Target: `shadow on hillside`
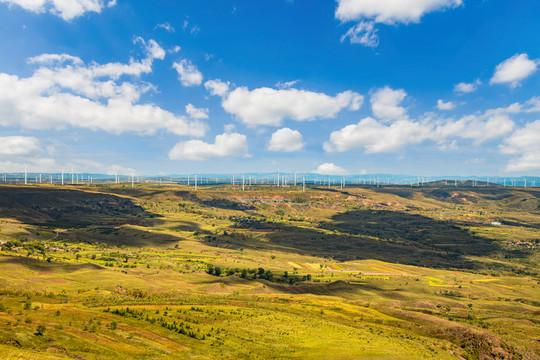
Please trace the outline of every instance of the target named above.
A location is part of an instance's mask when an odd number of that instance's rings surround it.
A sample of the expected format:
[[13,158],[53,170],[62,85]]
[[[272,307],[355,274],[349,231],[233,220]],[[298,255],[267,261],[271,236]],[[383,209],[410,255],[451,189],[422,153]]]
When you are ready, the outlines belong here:
[[[451,223],[431,219],[423,216],[391,211],[381,211],[364,210],[342,213],[333,217],[331,221],[320,226],[331,233],[284,224],[275,223],[257,224],[257,230],[266,229],[270,231],[264,235],[267,241],[233,234],[208,243],[220,247],[270,249],[314,256],[331,258],[342,261],[373,259],[394,263],[441,268],[481,268],[482,264],[468,260],[466,256],[488,256],[502,250],[498,244],[491,239],[473,235]],[[250,225],[237,223],[238,228],[251,229]]]
[[127,224],[140,225],[144,226],[148,223],[155,225],[160,223],[160,215],[148,212],[131,200],[123,197],[108,194],[88,192],[74,189],[61,188],[17,187],[0,187],[0,217],[13,218],[22,222],[31,223],[48,224],[52,226],[69,228],[76,226],[86,226],[100,224],[114,225]]
[[210,200],[202,200],[198,202],[203,205],[220,209],[229,210],[236,210],[240,211],[251,210],[256,210],[255,206],[241,202],[237,202],[226,199],[214,199]]
[[60,233],[59,240],[68,242],[81,243],[81,242],[95,245],[104,244],[120,247],[121,246],[146,247],[154,247],[173,246],[178,242],[184,240],[184,238],[162,233],[146,231],[131,227],[121,226],[86,226],[88,227],[73,228],[68,231]]
[[0,267],[10,264],[20,265],[24,266],[30,270],[37,271],[45,273],[69,273],[81,270],[101,270],[105,268],[101,266],[96,264],[89,263],[83,264],[58,263],[56,262],[47,262],[32,258],[22,257],[6,257],[0,257]]
[[332,217],[332,222],[322,223],[322,228],[348,234],[355,235],[371,236],[376,238],[423,246],[429,248],[462,255],[482,256],[491,254],[501,249],[493,240],[473,235],[467,230],[447,221],[438,221],[425,216],[394,211],[373,210],[354,211],[338,214]]
[[337,281],[329,283],[301,283],[297,285],[278,284],[263,280],[259,280],[267,286],[276,290],[289,294],[305,294],[307,293],[322,296],[334,296],[343,298],[349,300],[355,300],[366,293],[377,293],[377,295],[391,300],[404,300],[408,298],[402,294],[405,290],[401,288],[384,289],[373,284],[359,284],[342,281]]

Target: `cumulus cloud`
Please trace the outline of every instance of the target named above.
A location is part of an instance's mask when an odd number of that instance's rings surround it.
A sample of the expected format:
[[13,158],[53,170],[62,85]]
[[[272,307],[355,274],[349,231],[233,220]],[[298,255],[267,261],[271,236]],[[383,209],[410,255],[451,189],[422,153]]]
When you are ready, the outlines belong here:
[[195,160],[193,161],[207,160],[219,157],[246,156],[248,155],[248,148],[246,136],[238,133],[224,133],[226,134],[216,135],[214,144],[201,141],[202,140],[193,140],[177,143],[169,153],[169,158],[173,160]]
[[24,78],[0,72],[0,126],[18,126],[30,129],[64,128],[71,126],[117,133],[129,131],[144,134],[153,134],[160,128],[175,134],[182,135],[203,136],[205,131],[205,125],[196,121],[190,121],[185,117],[176,115],[152,104],[139,104],[140,95],[154,88],[139,80],[140,76],[152,71],[153,60],[163,58],[164,52],[155,41],[151,40],[145,45],[146,57],[141,60],[130,59],[129,63],[86,64],[79,58],[64,54],[44,54],[30,59],[29,62],[39,66],[31,76]]
[[514,155],[515,157],[511,159],[506,168],[507,171],[523,171],[540,170],[540,120],[539,120],[526,124],[523,128],[517,130],[504,140],[502,145],[500,147],[500,152],[503,154]]
[[396,151],[409,145],[419,144],[429,140],[438,143],[441,150],[447,150],[456,147],[455,138],[471,140],[475,145],[479,145],[486,141],[502,137],[511,132],[515,123],[505,114],[498,114],[489,116],[483,114],[480,116],[470,115],[457,120],[450,119],[441,121],[418,121],[407,119],[400,119],[389,124],[385,124],[369,117],[362,120],[356,124],[349,125],[337,131],[332,132],[329,140],[322,146],[326,152],[343,152],[358,148],[364,148],[367,153],[376,153]]
[[401,119],[406,117],[406,109],[400,105],[407,95],[407,94],[403,89],[394,90],[388,87],[384,87],[373,94],[370,99],[373,113],[377,118],[384,120],[388,120]]
[[189,105],[186,105],[186,112],[189,116],[190,118],[195,119],[206,119],[209,117],[208,114],[209,110],[206,108],[197,108],[191,104],[187,104]]
[[226,111],[238,117],[241,121],[250,126],[264,125],[273,126],[280,126],[285,117],[297,121],[306,121],[318,119],[334,118],[341,111],[347,108],[354,111],[359,109],[363,101],[363,96],[353,91],[347,91],[340,93],[334,97],[321,93],[295,89],[291,88],[278,90],[265,87],[250,90],[246,87],[238,87],[230,92],[223,98],[222,106]]
[[211,95],[223,97],[229,92],[229,88],[230,84],[229,82],[224,82],[219,79],[215,79],[213,80],[208,80],[204,85],[207,90],[211,93]]
[[440,110],[453,110],[456,106],[452,101],[445,102],[441,99],[440,98],[437,102],[437,108]]
[[431,138],[438,141],[443,141],[448,138],[453,137],[458,137],[472,140],[475,145],[479,145],[489,140],[499,138],[509,133],[513,130],[515,124],[507,114],[497,114],[489,116],[478,116],[472,115],[466,116],[456,121],[452,120],[448,120],[444,124],[436,126],[433,130],[433,134]]
[[517,87],[521,81],[533,74],[537,70],[538,60],[530,60],[527,54],[517,54],[512,57],[504,61],[497,66],[494,74],[490,81],[490,84],[508,84],[512,88]]
[[116,0],[112,0],[107,2],[102,0],[0,0],[0,2],[6,3],[10,6],[17,5],[28,11],[36,13],[42,13],[47,11],[62,18],[67,21],[70,21],[82,15],[87,12],[91,12],[100,13],[104,7],[112,7],[116,5]]
[[378,42],[378,37],[374,28],[375,24],[380,23],[388,25],[402,23],[400,24],[418,23],[424,14],[432,12],[456,7],[462,5],[462,0],[337,0],[338,4],[335,14],[335,17],[343,22],[359,21],[359,24],[351,28],[342,39],[349,37],[352,43],[357,43],[368,46],[377,46]]
[[270,142],[268,146],[268,150],[273,151],[293,152],[302,149],[304,145],[302,135],[299,131],[288,128],[282,128],[273,133]]
[[319,165],[317,169],[314,172],[318,174],[325,175],[347,175],[348,171],[343,168],[338,166],[333,163],[325,163],[320,165]]
[[397,150],[407,145],[412,144],[421,143],[430,137],[430,129],[419,122],[415,122],[408,120],[398,120],[390,125],[386,125],[372,118],[368,117],[355,124],[349,125],[337,131],[332,132],[330,136],[330,140],[324,144],[324,150],[328,152],[342,152],[361,147],[365,148],[367,153],[389,152]]
[[179,79],[182,85],[186,87],[192,86],[201,85],[203,80],[203,76],[196,66],[192,64],[188,59],[184,59],[179,62],[174,62],[173,66],[176,70],[179,76]]
[[461,82],[455,85],[454,88],[454,92],[461,94],[465,94],[474,92],[479,88],[477,87],[482,84],[480,80],[477,80],[471,83]]
[[[164,59],[166,54],[164,50],[155,40],[151,39],[148,42],[147,51],[149,55],[152,59],[157,59],[162,60]],[[143,44],[145,44],[144,39],[143,41],[141,38],[137,38],[141,40]]]
[[0,137],[0,156],[6,157],[15,156],[29,156],[39,154],[42,152],[40,141],[36,137],[13,136],[9,136],[7,137]]

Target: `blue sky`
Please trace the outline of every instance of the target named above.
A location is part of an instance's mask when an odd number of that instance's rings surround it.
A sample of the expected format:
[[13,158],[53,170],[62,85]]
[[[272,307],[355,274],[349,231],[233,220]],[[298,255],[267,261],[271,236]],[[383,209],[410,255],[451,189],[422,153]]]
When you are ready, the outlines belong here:
[[540,175],[540,21],[539,1],[469,0],[221,0],[217,1],[0,0],[0,172],[15,172],[25,168],[41,172],[68,170],[108,173],[168,174],[294,171],[333,174],[385,173],[419,175]]

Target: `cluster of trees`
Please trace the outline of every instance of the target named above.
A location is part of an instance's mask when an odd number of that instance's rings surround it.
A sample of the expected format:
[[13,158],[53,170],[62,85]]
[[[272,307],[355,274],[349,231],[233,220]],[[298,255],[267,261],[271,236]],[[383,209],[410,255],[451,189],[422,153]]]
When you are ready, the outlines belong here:
[[[211,336],[211,333],[203,334],[201,335],[200,329],[195,329],[189,324],[181,321],[177,322],[177,321],[170,322],[162,316],[158,318],[149,317],[148,313],[142,310],[131,309],[128,307],[125,308],[120,308],[111,310],[109,309],[103,310],[106,312],[110,312],[110,313],[124,317],[128,317],[135,318],[139,320],[143,320],[153,324],[159,324],[163,327],[180,334],[188,336],[192,338],[201,340],[205,340],[207,336]],[[115,321],[115,325],[114,328],[116,329],[117,325]],[[112,324],[108,327],[111,328]]]
[[28,255],[31,255],[35,253],[38,253],[44,256],[46,252],[46,248],[42,245],[36,242],[26,242],[24,243],[18,240],[8,240],[7,242],[1,245],[2,250],[12,251],[15,248],[21,248],[21,247],[28,251]]
[[290,275],[286,270],[282,276],[275,275],[271,270],[265,270],[264,268],[260,267],[256,269],[241,269],[237,268],[223,269],[220,267],[216,267],[208,264],[207,273],[218,277],[223,275],[230,276],[234,275],[244,279],[253,280],[258,279],[262,279],[273,282],[293,284],[307,281],[311,281],[312,278],[311,273],[303,276],[295,275]]

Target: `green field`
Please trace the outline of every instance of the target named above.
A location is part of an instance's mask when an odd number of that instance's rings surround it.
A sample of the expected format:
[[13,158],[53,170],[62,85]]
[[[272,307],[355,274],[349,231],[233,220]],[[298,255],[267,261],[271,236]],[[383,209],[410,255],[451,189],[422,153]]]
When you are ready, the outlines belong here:
[[244,190],[229,185],[200,187],[196,192],[186,186],[137,184],[134,188],[117,185],[72,186],[0,186],[0,353],[4,359],[480,359],[540,359],[540,190],[533,188],[471,187],[389,187],[307,188],[258,186]]

